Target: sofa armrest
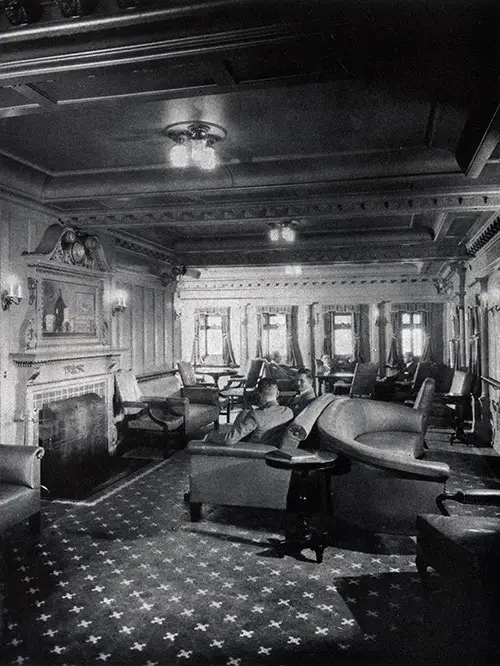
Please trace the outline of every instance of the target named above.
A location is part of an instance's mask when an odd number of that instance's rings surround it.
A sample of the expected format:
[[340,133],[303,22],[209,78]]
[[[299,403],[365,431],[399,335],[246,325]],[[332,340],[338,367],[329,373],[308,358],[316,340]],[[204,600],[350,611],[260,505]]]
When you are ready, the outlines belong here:
[[417,477],[425,479],[434,479],[445,480],[449,477],[450,469],[448,465],[443,463],[417,459],[403,453],[382,451],[352,439],[343,438],[342,440],[332,436],[319,425],[322,444],[320,448],[334,451],[343,454],[352,460],[410,477]]
[[200,440],[191,440],[188,444],[186,451],[192,455],[219,456],[230,457],[251,458],[264,459],[267,453],[277,450],[275,446],[249,442],[238,442],[237,444],[230,446],[207,442]]
[[182,397],[186,397],[191,403],[206,404],[211,404],[218,405],[218,401],[219,393],[218,389],[201,385],[199,386],[195,386],[183,387],[181,390]]
[[38,446],[10,445],[0,445],[0,482],[26,486],[30,488],[34,489],[40,486],[40,461],[44,454],[44,449]]

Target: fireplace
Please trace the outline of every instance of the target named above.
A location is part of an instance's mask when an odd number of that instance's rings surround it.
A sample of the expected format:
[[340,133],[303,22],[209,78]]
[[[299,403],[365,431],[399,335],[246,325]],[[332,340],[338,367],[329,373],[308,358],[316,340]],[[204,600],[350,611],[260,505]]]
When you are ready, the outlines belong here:
[[110,458],[107,439],[106,407],[104,399],[95,393],[87,393],[78,396],[50,402],[44,405],[39,412],[38,426],[39,432],[39,444],[46,450],[42,463],[42,484],[47,487],[52,496],[57,497],[78,498],[107,479]]

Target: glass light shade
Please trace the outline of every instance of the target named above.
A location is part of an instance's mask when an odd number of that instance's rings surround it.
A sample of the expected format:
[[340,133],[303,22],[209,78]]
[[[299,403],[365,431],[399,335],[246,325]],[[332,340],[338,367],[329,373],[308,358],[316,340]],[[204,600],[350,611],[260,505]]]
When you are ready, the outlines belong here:
[[192,160],[197,166],[201,166],[205,159],[206,144],[206,140],[202,138],[203,139],[191,139],[191,156]]
[[189,162],[189,152],[187,146],[183,143],[176,143],[170,150],[169,156],[171,163],[174,167],[178,167],[183,168],[188,166]]
[[281,229],[281,235],[282,239],[288,242],[294,242],[296,237],[296,233],[294,229],[290,227],[286,226]]
[[115,306],[122,308],[123,308],[127,307],[128,301],[128,293],[126,290],[118,289],[115,292],[114,296]]
[[270,241],[275,242],[279,241],[280,233],[279,229],[275,227],[271,227],[268,232],[269,238]]
[[201,154],[201,158],[198,162],[199,167],[204,170],[211,170],[215,168],[218,163],[217,156],[215,150],[213,146],[207,145]]

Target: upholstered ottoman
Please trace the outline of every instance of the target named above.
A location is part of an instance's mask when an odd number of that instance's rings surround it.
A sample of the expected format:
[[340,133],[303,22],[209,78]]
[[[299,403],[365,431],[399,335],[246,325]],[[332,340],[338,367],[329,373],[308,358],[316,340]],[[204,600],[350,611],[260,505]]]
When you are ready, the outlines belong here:
[[[432,635],[436,651],[450,659],[472,663],[486,663],[477,659],[498,658],[500,645],[496,620],[500,588],[500,570],[498,564],[500,549],[500,519],[474,516],[445,516],[437,514],[425,514],[417,516],[417,551],[416,564],[422,579],[425,604],[427,628]],[[442,592],[432,591],[427,572],[429,566],[441,575]]]

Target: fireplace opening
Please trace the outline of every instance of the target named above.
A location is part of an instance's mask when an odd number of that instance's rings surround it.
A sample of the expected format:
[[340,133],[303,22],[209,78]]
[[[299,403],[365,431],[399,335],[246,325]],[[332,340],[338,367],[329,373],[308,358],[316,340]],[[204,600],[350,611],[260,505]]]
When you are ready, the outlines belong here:
[[81,395],[54,401],[43,405],[39,412],[39,443],[45,450],[41,471],[42,482],[48,489],[52,497],[78,499],[86,496],[111,476],[116,470],[116,459],[108,453],[106,406],[103,398],[94,393]]

